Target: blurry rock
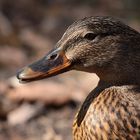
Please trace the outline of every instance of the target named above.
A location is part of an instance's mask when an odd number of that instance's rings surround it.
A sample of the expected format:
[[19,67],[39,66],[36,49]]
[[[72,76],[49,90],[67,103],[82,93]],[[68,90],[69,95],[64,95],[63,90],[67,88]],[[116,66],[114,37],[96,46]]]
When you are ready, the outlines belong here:
[[4,15],[0,10],[0,44],[1,46],[5,45],[14,46],[19,46],[21,45],[16,32],[15,31],[15,30],[12,25],[10,20],[8,19],[6,15]]
[[0,95],[5,93],[7,91],[8,87],[8,83],[4,80],[0,80]]
[[58,79],[59,80],[51,81],[49,79],[45,81],[41,81],[24,84],[19,84],[18,80],[15,78],[11,78],[9,81],[9,86],[10,84],[13,88],[8,91],[7,97],[11,100],[15,102],[18,102],[22,100],[29,101],[39,101],[43,102],[48,105],[48,104],[52,104],[59,105],[66,103],[70,101],[74,101],[79,102],[83,101],[84,99],[90,91],[91,90],[96,86],[98,81],[98,77],[93,74],[92,73],[92,77],[91,74],[80,73],[80,74],[76,79],[76,75],[74,79],[73,76],[74,78],[74,73],[69,73],[71,74],[64,74],[59,76]]
[[[21,85],[16,76],[12,76],[14,77],[10,77],[7,81],[8,86],[12,88],[16,88],[20,86],[22,86],[22,83]],[[23,85],[24,85],[24,84],[23,83]]]
[[7,118],[7,114],[11,111],[16,107],[16,103],[15,105],[10,99],[6,98],[6,95],[4,94],[0,94],[0,119],[6,119]]
[[[7,96],[8,96],[8,98],[14,101],[26,100],[27,101],[41,101],[45,103],[46,104],[53,104],[60,105],[65,103],[73,99],[73,94],[76,94],[72,91],[74,91],[74,87],[72,88],[65,86],[65,84],[61,84],[56,82],[46,81],[48,82],[40,81],[42,82],[38,82],[30,83],[25,85],[25,84],[16,88],[10,90]],[[82,92],[80,90],[78,91],[77,89],[77,93],[78,92]],[[81,93],[81,97],[83,94]]]
[[[61,14],[61,17],[58,13],[59,10],[57,8],[57,11],[55,6],[54,10],[55,9],[57,14],[53,14],[53,16],[51,13],[55,11],[53,10],[54,11],[50,10],[50,14],[46,13],[48,14],[47,15],[42,21],[40,25],[40,28],[41,32],[47,36],[49,36],[49,38],[54,39],[52,40],[56,43],[62,36],[65,31],[68,27],[73,21],[70,17],[66,16],[63,16],[64,13],[66,14],[66,12],[65,12]],[[68,10],[67,8],[66,11]]]
[[40,25],[43,32],[45,31],[45,33],[51,33],[51,32],[56,30],[56,29],[60,28],[62,26],[59,27],[59,22],[58,24],[59,19],[58,21],[57,17],[49,16],[51,17],[47,16],[46,15],[46,19],[45,17],[44,19],[41,24],[42,25]]
[[131,23],[129,23],[132,27],[140,32],[140,22],[139,22],[135,19],[131,20],[133,21],[128,21]]
[[8,35],[12,34],[13,30],[12,32],[12,27],[10,22],[6,16],[4,16],[0,11],[0,31],[1,35],[6,36],[10,36]]
[[80,72],[78,78],[79,83],[78,83],[83,90],[84,90],[86,95],[97,86],[99,79],[97,75],[93,73],[86,73]]
[[9,88],[8,83],[4,80],[0,80],[0,119],[6,119],[7,115],[11,110],[15,108],[15,106],[11,100],[7,98],[6,97],[6,93]]
[[92,73],[88,73],[79,71],[70,71],[70,72],[62,74],[63,75],[59,75],[59,77],[63,83],[66,83],[64,84],[68,87],[74,88],[73,92],[72,90],[74,98],[77,96],[80,96],[77,94],[84,94],[81,96],[84,96],[84,98],[82,98],[78,101],[83,101],[83,100],[87,95],[92,90],[96,87],[99,80],[99,79],[96,74]]
[[26,57],[24,53],[18,48],[17,48],[10,46],[2,46],[4,47],[0,47],[0,64],[1,68],[2,66],[6,68],[14,68],[20,66],[20,65],[25,63],[26,59]]
[[37,115],[41,113],[39,112],[42,112],[43,108],[43,106],[40,102],[40,104],[31,105],[27,103],[23,103],[21,106],[14,110],[9,113],[7,119],[8,119],[8,123],[11,125],[16,125],[25,123]]
[[50,129],[47,129],[45,134],[43,136],[42,140],[63,140],[61,135],[56,134],[54,130],[52,128],[48,128]]
[[51,48],[53,46],[51,40],[50,41],[47,37],[45,38],[42,36],[36,33],[30,29],[22,29],[19,36],[24,45],[26,45],[30,47],[31,47],[32,51],[33,49],[37,54],[38,56],[38,53],[44,53],[44,51],[47,52],[47,49]]

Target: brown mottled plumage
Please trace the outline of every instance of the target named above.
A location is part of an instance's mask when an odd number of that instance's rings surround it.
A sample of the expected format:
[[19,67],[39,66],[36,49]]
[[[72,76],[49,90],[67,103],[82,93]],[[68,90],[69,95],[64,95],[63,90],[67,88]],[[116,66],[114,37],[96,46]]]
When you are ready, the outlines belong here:
[[140,140],[140,33],[136,31],[130,27],[115,19],[110,17],[88,17],[75,22],[69,27],[60,40],[56,45],[55,49],[42,59],[30,65],[23,70],[19,72],[18,77],[21,81],[25,81],[25,82],[42,79],[43,78],[52,76],[72,69],[95,73],[99,76],[100,80],[97,87],[92,91],[91,91],[81,107],[75,118],[73,125],[73,136],[74,140]]

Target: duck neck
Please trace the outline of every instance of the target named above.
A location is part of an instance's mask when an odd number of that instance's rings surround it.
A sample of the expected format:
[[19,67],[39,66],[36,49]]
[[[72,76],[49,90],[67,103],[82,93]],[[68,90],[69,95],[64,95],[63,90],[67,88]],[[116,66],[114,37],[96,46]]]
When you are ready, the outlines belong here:
[[128,72],[126,70],[118,71],[117,73],[117,70],[112,70],[110,71],[104,71],[100,72],[102,71],[96,73],[100,79],[100,84],[98,85],[106,85],[115,86],[130,85],[139,85],[140,87],[140,76],[139,78],[140,72],[136,71],[138,72],[134,71]]

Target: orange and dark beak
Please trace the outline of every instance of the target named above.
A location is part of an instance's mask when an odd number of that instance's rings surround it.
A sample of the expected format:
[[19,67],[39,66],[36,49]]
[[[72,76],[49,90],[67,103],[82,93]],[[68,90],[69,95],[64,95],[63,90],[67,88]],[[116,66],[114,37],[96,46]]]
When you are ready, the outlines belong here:
[[56,48],[58,49],[55,49],[49,53],[44,57],[38,61],[26,67],[20,71],[18,72],[17,77],[20,81],[21,82],[29,82],[38,80],[53,76],[67,71],[70,70],[71,64],[71,63],[67,58],[64,53],[62,49]]

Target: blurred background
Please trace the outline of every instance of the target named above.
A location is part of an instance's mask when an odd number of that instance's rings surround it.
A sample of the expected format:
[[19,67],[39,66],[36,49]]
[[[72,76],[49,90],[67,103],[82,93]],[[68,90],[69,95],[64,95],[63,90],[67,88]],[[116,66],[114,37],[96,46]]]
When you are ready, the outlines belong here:
[[107,15],[119,18],[121,20],[140,32],[140,0],[119,0],[115,1],[109,0],[0,0],[0,140],[71,140],[72,122],[76,111],[87,95],[96,85],[98,81],[97,75],[80,72],[70,72],[51,78],[27,84],[19,84],[17,79],[15,77],[17,71],[24,66],[36,60],[48,52],[60,38],[69,25],[73,23],[76,20],[88,16]]

